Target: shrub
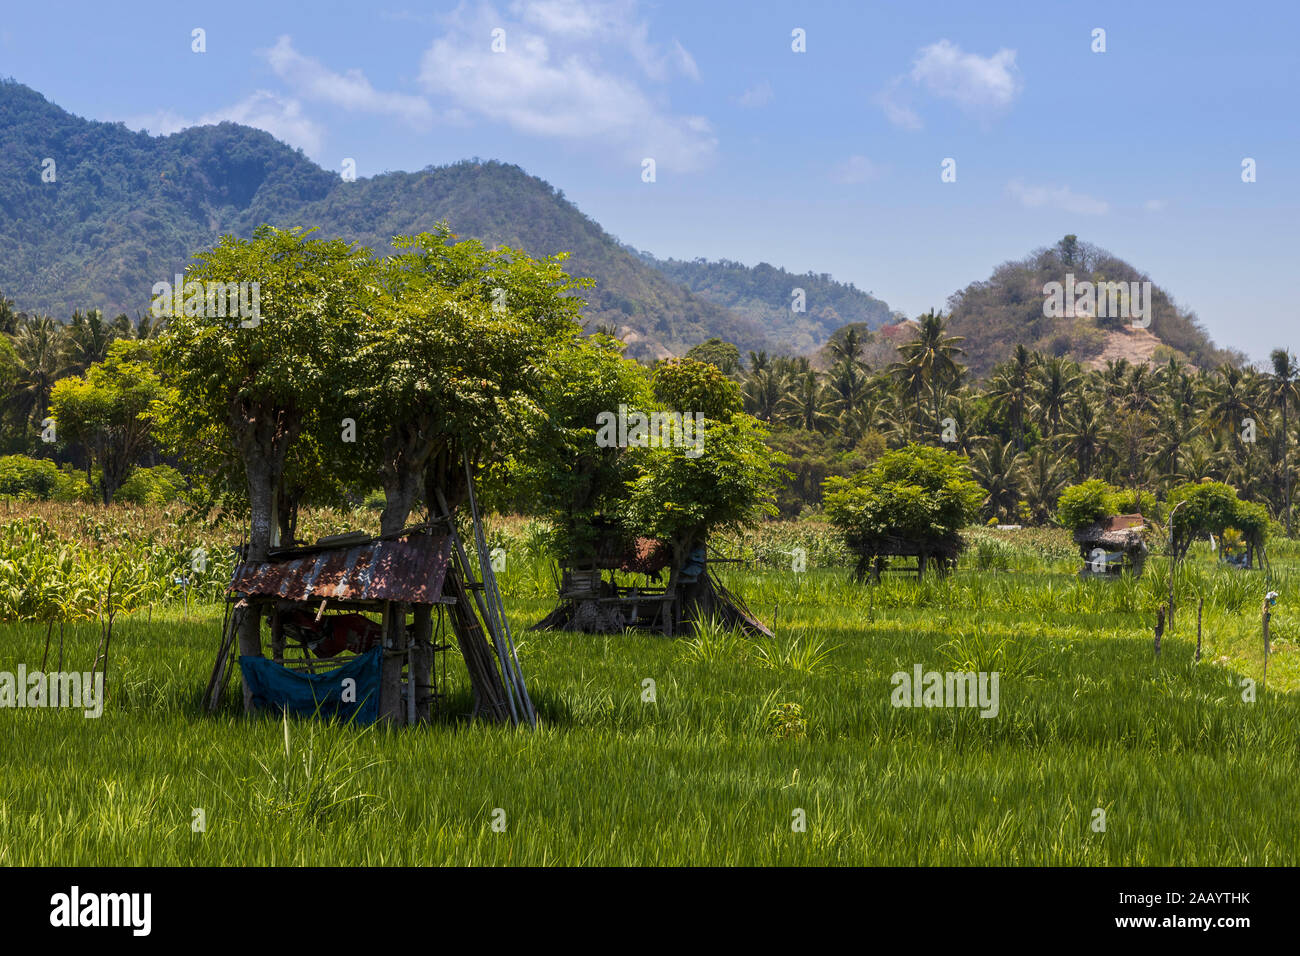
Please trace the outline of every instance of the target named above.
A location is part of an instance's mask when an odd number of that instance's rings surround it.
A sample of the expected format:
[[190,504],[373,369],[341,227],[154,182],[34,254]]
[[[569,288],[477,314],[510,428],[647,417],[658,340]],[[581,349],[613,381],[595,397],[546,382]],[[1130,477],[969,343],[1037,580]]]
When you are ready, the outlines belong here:
[[178,470],[166,465],[136,468],[123,483],[115,495],[115,500],[138,505],[163,505],[173,503],[182,497],[186,490],[186,481]]
[[1119,493],[1113,486],[1099,479],[1093,479],[1066,488],[1060,496],[1057,506],[1057,519],[1063,527],[1076,532],[1110,515],[1118,513]]
[[851,479],[832,477],[826,481],[824,505],[827,516],[845,536],[850,547],[860,553],[869,552],[890,538],[922,543],[949,542],[961,528],[975,520],[984,499],[984,490],[971,479],[966,458],[951,451],[913,444],[884,454],[873,466]]
[[54,462],[44,459],[35,459],[22,455],[0,456],[0,498],[12,498],[22,500],[51,500],[67,502],[90,500],[90,487],[84,475],[68,466],[61,470]]

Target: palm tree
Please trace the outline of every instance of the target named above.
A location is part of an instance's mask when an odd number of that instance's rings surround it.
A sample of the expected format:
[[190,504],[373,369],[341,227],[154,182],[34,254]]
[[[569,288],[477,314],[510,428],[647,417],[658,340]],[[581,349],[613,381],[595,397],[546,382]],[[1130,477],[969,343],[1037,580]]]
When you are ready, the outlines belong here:
[[1077,364],[1061,357],[1053,357],[1045,361],[1038,370],[1033,406],[1038,415],[1045,434],[1050,438],[1056,435],[1063,415],[1069,403],[1070,398],[1080,381],[1081,373]]
[[1031,455],[1025,473],[1025,501],[1030,510],[1031,520],[1039,524],[1047,524],[1050,520],[1061,493],[1066,483],[1066,467],[1060,455],[1044,444],[1040,444]]
[[859,363],[845,357],[831,369],[827,386],[830,410],[835,414],[846,445],[851,448],[865,430],[866,425],[861,414],[862,406],[870,387],[868,376],[862,370]]
[[1016,450],[1011,441],[1000,442],[996,439],[989,439],[980,445],[971,459],[971,470],[975,479],[986,491],[985,511],[991,517],[1015,518],[1022,495],[1024,454]]
[[795,377],[778,404],[780,421],[811,432],[828,432],[836,419],[830,408],[832,398],[814,370],[810,369]]
[[856,366],[860,369],[865,370],[865,365],[861,360],[864,338],[859,329],[849,325],[844,331],[843,335],[832,338],[828,346],[833,364],[847,363]]
[[928,393],[931,400],[932,419],[938,421],[938,405],[943,394],[956,383],[964,369],[955,358],[964,352],[959,346],[965,338],[946,334],[946,317],[933,310],[919,317],[917,336],[897,348],[903,359],[891,367],[908,395],[915,401],[918,419],[921,411],[921,400]]
[[772,423],[776,418],[780,402],[786,391],[786,384],[783,376],[764,362],[762,367],[753,370],[746,378],[742,387],[744,406],[746,412],[767,423]]
[[1024,449],[1024,419],[1032,394],[1032,370],[1039,357],[1029,352],[1023,344],[1017,344],[1013,359],[997,366],[990,380],[986,395],[1007,415],[1018,451]]
[[1065,428],[1059,436],[1065,448],[1074,457],[1077,480],[1082,481],[1094,476],[1093,471],[1104,446],[1103,433],[1103,424],[1094,406],[1083,390],[1076,393],[1065,422]]
[[1253,412],[1255,401],[1251,379],[1238,367],[1226,362],[1218,369],[1218,375],[1210,380],[1207,391],[1207,406],[1204,413],[1205,424],[1210,429],[1238,434],[1246,418],[1254,418]]
[[64,346],[63,358],[65,370],[72,374],[82,374],[94,364],[101,362],[106,358],[109,346],[117,335],[113,325],[104,321],[102,313],[97,308],[84,313],[75,310],[63,340]]
[[49,406],[51,389],[63,370],[62,359],[64,326],[50,316],[30,319],[19,326],[12,342],[19,361],[18,377],[14,391],[14,404],[19,416],[18,420],[24,425],[43,419]]

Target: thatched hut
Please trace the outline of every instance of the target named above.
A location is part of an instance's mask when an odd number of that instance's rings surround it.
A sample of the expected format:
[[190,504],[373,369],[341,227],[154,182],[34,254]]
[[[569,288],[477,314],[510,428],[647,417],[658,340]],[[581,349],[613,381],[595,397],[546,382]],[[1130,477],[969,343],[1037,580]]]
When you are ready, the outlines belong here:
[[1110,516],[1079,529],[1074,533],[1074,539],[1085,562],[1079,573],[1080,577],[1117,575],[1127,572],[1136,577],[1142,574],[1149,549],[1145,539],[1146,523],[1141,513]]

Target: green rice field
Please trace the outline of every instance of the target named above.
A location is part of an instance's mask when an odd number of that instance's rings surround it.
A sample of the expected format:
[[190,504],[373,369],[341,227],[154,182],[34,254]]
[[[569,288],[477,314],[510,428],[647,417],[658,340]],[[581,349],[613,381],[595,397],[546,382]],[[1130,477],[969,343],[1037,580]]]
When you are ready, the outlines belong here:
[[[468,685],[458,653],[447,654],[449,706],[438,724],[418,729],[359,728],[273,716],[244,718],[231,691],[226,712],[211,718],[198,707],[219,639],[222,611],[211,595],[187,607],[172,593],[118,616],[114,626],[107,707],[97,720],[72,710],[0,709],[0,865],[861,865],[1295,865],[1300,858],[1300,653],[1300,549],[1278,542],[1269,573],[1223,568],[1199,545],[1177,571],[1178,614],[1156,660],[1152,640],[1153,614],[1168,586],[1168,559],[1154,554],[1141,580],[1079,581],[1072,547],[1062,532],[976,532],[958,571],[947,578],[888,575],[879,586],[852,583],[829,546],[813,550],[802,574],[781,565],[782,549],[806,530],[789,525],[782,540],[731,542],[750,562],[721,572],[725,583],[776,629],[776,640],[752,640],[705,625],[680,640],[633,632],[607,636],[525,632],[552,607],[551,566],[514,539],[501,583],[541,725],[533,732],[467,723]],[[922,670],[999,672],[999,712],[988,719],[972,708],[895,708],[891,674]],[[31,620],[0,623],[0,671],[40,667],[48,625]],[[64,628],[65,669],[90,670],[101,626],[90,614]],[[1266,689],[1259,611],[1266,590],[1278,590]],[[1204,600],[1202,661],[1194,662],[1197,601]]]

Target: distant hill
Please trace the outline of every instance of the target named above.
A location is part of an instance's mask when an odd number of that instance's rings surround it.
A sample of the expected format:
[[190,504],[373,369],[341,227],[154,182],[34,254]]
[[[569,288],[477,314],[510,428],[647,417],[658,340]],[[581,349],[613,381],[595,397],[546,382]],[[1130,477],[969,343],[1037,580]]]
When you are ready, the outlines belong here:
[[[761,324],[772,339],[786,350],[807,354],[821,348],[838,328],[851,324],[861,324],[872,330],[896,320],[886,303],[848,283],[838,282],[826,274],[796,274],[764,262],[752,267],[731,261],[658,259],[648,252],[637,252],[641,259],[704,299],[730,309]],[[794,309],[794,292],[797,288],[804,291],[803,311]]]
[[[153,284],[170,277],[224,232],[245,235],[263,221],[279,226],[319,226],[322,234],[342,236],[380,251],[394,234],[422,231],[445,218],[459,235],[522,248],[534,256],[569,251],[568,271],[596,279],[597,285],[586,293],[588,323],[620,326],[636,357],[675,355],[712,336],[720,336],[747,350],[772,346],[762,323],[694,294],[624,248],[550,185],[514,166],[496,162],[467,161],[414,173],[396,172],[348,183],[264,132],[232,123],[193,128],[162,138],[72,116],[23,84],[0,81],[0,290],[25,310],[66,316],[77,308],[99,308],[109,314],[146,310]],[[43,161],[54,159],[54,182],[42,182]]]
[[1145,282],[1151,277],[1105,250],[1068,235],[1054,246],[1038,249],[1023,259],[998,266],[988,280],[972,283],[948,298],[950,334],[965,336],[963,360],[977,377],[987,374],[995,364],[1006,359],[1018,343],[1052,356],[1067,356],[1088,364],[1098,364],[1110,357],[1126,357],[1133,361],[1162,362],[1172,355],[1203,368],[1226,361],[1245,363],[1244,355],[1217,347],[1203,329],[1194,313],[1180,308],[1169,293],[1154,283],[1151,288],[1152,312],[1149,328],[1134,330],[1130,320],[1080,315],[1068,318],[1050,318],[1044,315],[1045,284],[1064,281],[1071,274],[1076,282]]
[[[545,182],[512,165],[475,159],[412,173],[394,172],[348,183],[263,131],[231,123],[191,128],[163,138],[73,116],[12,79],[0,83],[0,291],[22,310],[66,318],[76,309],[98,308],[108,314],[144,312],[154,283],[169,279],[222,234],[249,235],[256,225],[307,226],[384,251],[392,235],[425,231],[444,218],[458,235],[520,248],[536,256],[569,251],[568,271],[596,279],[585,314],[590,327],[615,325],[637,359],[678,355],[714,336],[748,350],[815,355],[838,329],[850,324],[874,331],[898,319],[880,299],[822,273],[798,275],[765,263],[750,267],[733,261],[662,260],[624,246]],[[974,283],[950,297],[952,332],[965,336],[966,359],[978,376],[1009,355],[1016,343],[1089,361],[1110,353],[1161,358],[1171,350],[1202,366],[1241,356],[1214,347],[1192,313],[1179,309],[1165,290],[1154,289],[1155,313],[1149,336],[1129,336],[1099,320],[1044,318],[1042,286],[1071,270],[1081,279],[1141,280],[1138,270],[1106,252],[1072,240],[998,267],[987,281]],[[896,334],[867,339],[872,357],[885,362]],[[803,289],[804,311],[791,309],[794,289]]]

